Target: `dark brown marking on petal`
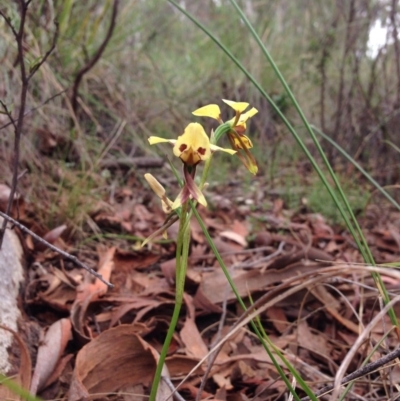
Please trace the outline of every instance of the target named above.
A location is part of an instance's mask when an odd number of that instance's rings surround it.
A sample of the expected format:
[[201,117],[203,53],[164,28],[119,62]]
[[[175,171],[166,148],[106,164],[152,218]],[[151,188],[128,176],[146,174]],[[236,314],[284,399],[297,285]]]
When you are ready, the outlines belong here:
[[203,156],[205,155],[206,151],[206,149],[201,147],[200,146],[197,150],[197,152]]
[[182,144],[179,148],[179,151],[182,152],[186,150],[187,149],[187,145],[186,144]]

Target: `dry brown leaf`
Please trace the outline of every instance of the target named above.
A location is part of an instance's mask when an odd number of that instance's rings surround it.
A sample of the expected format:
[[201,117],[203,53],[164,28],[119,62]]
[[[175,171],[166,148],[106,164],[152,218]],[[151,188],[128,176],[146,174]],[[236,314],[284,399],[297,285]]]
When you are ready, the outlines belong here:
[[338,301],[331,295],[323,285],[318,285],[310,288],[310,292],[322,303],[325,305],[327,311],[338,321],[344,326],[348,329],[352,331],[357,334],[359,333],[359,326],[348,319],[344,317],[339,313],[338,309],[340,305]]
[[[20,350],[20,365],[18,374],[13,379],[14,382],[26,390],[28,390],[30,386],[31,382],[31,373],[32,365],[30,355],[27,347],[25,343],[19,335],[19,334],[3,325],[0,325],[0,329],[2,329],[12,333],[19,346]],[[0,384],[0,400],[6,400],[21,401],[24,399],[21,397],[16,395],[12,392],[7,387]]]
[[[315,271],[317,267],[313,264],[304,264],[300,266],[288,266],[286,269],[284,265],[280,270],[266,270],[263,274],[260,270],[242,271],[238,269],[233,271],[231,275],[237,289],[241,297],[247,297],[249,293],[256,291],[262,291],[265,286],[269,286],[295,276],[299,272],[303,273]],[[218,269],[210,273],[203,273],[203,280],[198,289],[198,292],[201,291],[201,296],[204,304],[204,296],[212,304],[223,302],[226,297],[228,301],[236,299],[234,294],[229,288],[224,274],[221,269]]]
[[248,225],[246,221],[241,222],[241,221],[235,219],[232,224],[230,229],[245,238],[246,237],[248,236],[249,232],[249,230]]
[[195,317],[195,309],[193,303],[193,298],[186,294],[185,293],[184,297],[188,312],[186,320],[180,334],[181,339],[185,346],[187,355],[195,358],[202,359],[208,353],[208,349],[201,336],[199,332],[196,324],[194,319]]
[[148,385],[152,380],[155,370],[157,361],[155,357],[156,351],[136,333],[134,328],[130,325],[122,325],[103,332],[96,338],[82,348],[78,353],[72,379],[70,390],[68,396],[68,401],[81,401],[93,394],[98,393],[108,393],[117,391],[124,386],[140,384]]
[[221,237],[232,241],[240,245],[244,248],[248,247],[247,246],[247,242],[244,236],[240,234],[230,230],[228,230],[220,233],[220,235]]
[[267,309],[266,314],[271,321],[274,326],[279,333],[283,333],[288,327],[290,325],[282,308],[273,306]]
[[[89,282],[83,283],[77,288],[77,294],[75,302],[81,302],[89,297],[90,297],[92,301],[105,294],[108,290],[108,286],[97,278],[93,284]],[[109,281],[110,279],[111,273],[114,267],[114,262],[113,260],[116,249],[115,247],[111,247],[105,252],[99,251],[100,258],[99,265],[98,273],[102,276],[104,280]],[[88,278],[91,279],[91,276]]]
[[172,258],[174,259],[171,259],[161,263],[160,266],[162,272],[168,283],[171,285],[175,282],[176,260],[176,258]]
[[134,310],[142,309],[144,308],[148,308],[147,310],[151,310],[149,308],[156,308],[161,305],[161,302],[155,299],[148,298],[144,297],[133,297],[131,301],[122,304],[112,312],[110,323],[110,327],[112,327],[121,319],[128,313]]
[[218,386],[220,388],[226,388],[224,389],[229,390],[233,389],[233,385],[231,383],[229,378],[225,378],[223,375],[219,374],[214,374],[212,377],[214,381]]
[[297,339],[300,346],[310,351],[315,353],[320,356],[324,356],[329,359],[330,351],[330,347],[329,347],[325,337],[321,335],[317,335],[312,333],[306,321],[300,321],[298,325],[297,333],[298,333]]
[[55,369],[65,349],[67,344],[72,337],[71,328],[71,320],[64,318],[52,324],[47,331],[43,341],[39,348],[35,367],[30,388],[30,392],[35,395],[42,389]]
[[155,254],[151,253],[146,250],[137,251],[133,251],[135,252],[117,249],[115,253],[114,258],[115,267],[113,273],[114,274],[121,271],[127,273],[131,272],[134,270],[140,270],[145,269],[154,264],[160,259],[160,255]]
[[[199,361],[199,359],[177,354],[175,354],[165,360],[169,371],[172,378],[185,376],[196,366]],[[204,371],[202,367],[198,367],[193,374],[202,375]]]
[[43,237],[45,240],[52,244],[60,237],[67,227],[65,224],[60,226],[59,226],[46,233]]

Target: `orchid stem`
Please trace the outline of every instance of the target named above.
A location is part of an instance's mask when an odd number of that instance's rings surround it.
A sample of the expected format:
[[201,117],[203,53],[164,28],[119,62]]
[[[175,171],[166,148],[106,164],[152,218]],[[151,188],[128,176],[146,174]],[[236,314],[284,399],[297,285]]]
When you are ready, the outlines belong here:
[[168,352],[170,344],[178,322],[183,301],[184,289],[190,242],[190,220],[193,212],[188,213],[188,202],[185,202],[182,207],[177,243],[176,254],[176,285],[175,304],[171,321],[162,349],[157,366],[150,394],[149,401],[155,401],[160,380],[161,380],[162,372]]

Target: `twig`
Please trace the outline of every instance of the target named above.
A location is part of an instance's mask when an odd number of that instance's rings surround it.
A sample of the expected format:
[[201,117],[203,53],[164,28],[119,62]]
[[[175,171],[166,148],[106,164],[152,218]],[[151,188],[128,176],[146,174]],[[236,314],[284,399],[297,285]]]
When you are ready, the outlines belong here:
[[397,16],[398,0],[392,0],[390,15],[391,24],[394,50],[395,56],[395,61],[397,77],[397,91],[396,104],[396,108],[400,107],[400,52],[400,48],[398,35],[397,24]]
[[1,104],[4,110],[5,115],[6,114],[10,121],[8,124],[9,125],[13,125],[15,130],[17,127],[14,119],[6,104],[1,100],[0,99],[0,104]]
[[113,8],[111,18],[110,25],[107,33],[102,43],[93,56],[89,61],[84,67],[80,69],[76,76],[73,87],[71,100],[72,106],[74,113],[76,113],[78,106],[78,91],[80,83],[83,77],[96,63],[99,60],[112,36],[115,27],[117,12],[118,10],[119,0],[114,0]]
[[177,392],[175,387],[170,378],[166,376],[162,376],[162,379],[173,393],[173,397],[178,401],[185,401],[185,399]]
[[[10,113],[7,114],[14,127],[13,173],[10,194],[6,209],[6,215],[10,214],[16,191],[18,179],[18,169],[20,154],[20,144],[23,126],[28,88],[29,81],[36,72],[47,59],[54,49],[58,38],[58,24],[55,22],[56,27],[51,46],[40,61],[27,73],[24,61],[24,45],[23,40],[27,11],[31,0],[19,0],[20,10],[20,22],[18,32],[14,27],[9,16],[8,18],[2,10],[0,14],[12,31],[16,41],[18,50],[17,61],[20,66],[20,73],[22,85],[20,96],[20,107],[16,124]],[[0,250],[3,240],[7,224],[7,220],[4,220],[0,231]]]
[[22,224],[16,220],[4,213],[0,211],[0,216],[3,217],[5,222],[10,222],[16,226],[22,231],[30,235],[39,242],[73,262],[80,267],[84,269],[97,278],[105,284],[111,289],[115,286],[103,278],[101,274],[98,273],[94,270],[83,263],[76,257],[58,248],[45,240],[30,230]]
[[[42,107],[57,97],[61,95],[66,92],[69,88],[68,88],[59,92],[47,99],[39,105],[29,110],[24,113],[24,117],[34,112]],[[11,121],[1,126],[0,127],[0,131],[5,128],[13,124],[13,122]],[[3,102],[0,101],[3,106],[4,109],[4,105]]]
[[[207,368],[203,376],[196,398],[196,401],[201,401],[201,396],[205,386],[208,377],[216,359],[223,346],[222,344],[217,350],[209,356]],[[221,335],[226,318],[227,312],[227,301],[228,297],[225,296],[222,307],[223,311],[218,325],[218,331],[216,337],[214,341],[210,347],[213,348],[215,344],[216,344],[220,341]],[[226,289],[229,290],[229,285]]]
[[[385,356],[360,368],[348,375],[344,377],[341,381],[341,385],[344,385],[350,382],[368,374],[378,369],[389,362],[393,361],[395,359],[400,357],[400,348],[399,348],[389,353]],[[328,385],[314,394],[317,397],[324,395],[334,389],[334,385]],[[301,401],[307,401],[311,398],[307,397],[302,397]]]

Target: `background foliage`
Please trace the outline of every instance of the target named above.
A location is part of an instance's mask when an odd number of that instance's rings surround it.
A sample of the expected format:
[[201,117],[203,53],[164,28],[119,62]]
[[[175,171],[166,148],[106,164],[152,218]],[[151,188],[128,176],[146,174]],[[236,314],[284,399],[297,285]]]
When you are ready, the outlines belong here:
[[[151,134],[165,136],[180,134],[187,121],[194,120],[191,111],[202,105],[225,98],[248,101],[261,111],[250,127],[261,166],[261,176],[268,188],[279,191],[287,200],[298,204],[302,196],[309,196],[316,210],[322,207],[318,199],[319,192],[308,165],[267,103],[219,49],[181,14],[167,3],[159,0],[121,0],[115,31],[101,58],[84,76],[79,89],[78,108],[73,110],[71,89],[78,73],[91,59],[103,41],[110,23],[112,1],[41,0],[31,3],[24,40],[28,64],[31,68],[49,46],[54,30],[54,19],[59,20],[60,32],[56,50],[30,83],[26,116],[20,170],[26,171],[20,183],[35,200],[40,195],[42,204],[63,206],[61,220],[83,221],[87,196],[101,196],[101,188],[110,182],[109,172],[100,165],[104,157],[120,158],[150,154],[146,139]],[[398,33],[397,1],[359,0],[283,0],[257,1],[247,0],[240,3],[290,85],[310,121],[333,139],[368,170],[382,184],[393,184],[399,180],[398,154],[400,115],[400,51]],[[231,49],[279,105],[295,126],[298,121],[285,94],[244,25],[225,0],[182,1],[181,3]],[[0,97],[11,108],[18,108],[19,76],[16,70],[16,47],[12,34],[1,19],[0,58],[1,62]],[[349,184],[357,186],[356,205],[365,197],[362,182],[354,183],[354,173],[330,144],[324,143],[331,162]],[[13,129],[3,126],[0,140],[3,177],[11,177],[11,152]],[[372,27],[379,23],[386,27],[386,42],[371,52],[369,39]],[[17,3],[1,0],[0,7],[18,24]],[[221,181],[232,171],[228,168],[214,178]],[[1,127],[8,122],[6,116],[1,116]]]

